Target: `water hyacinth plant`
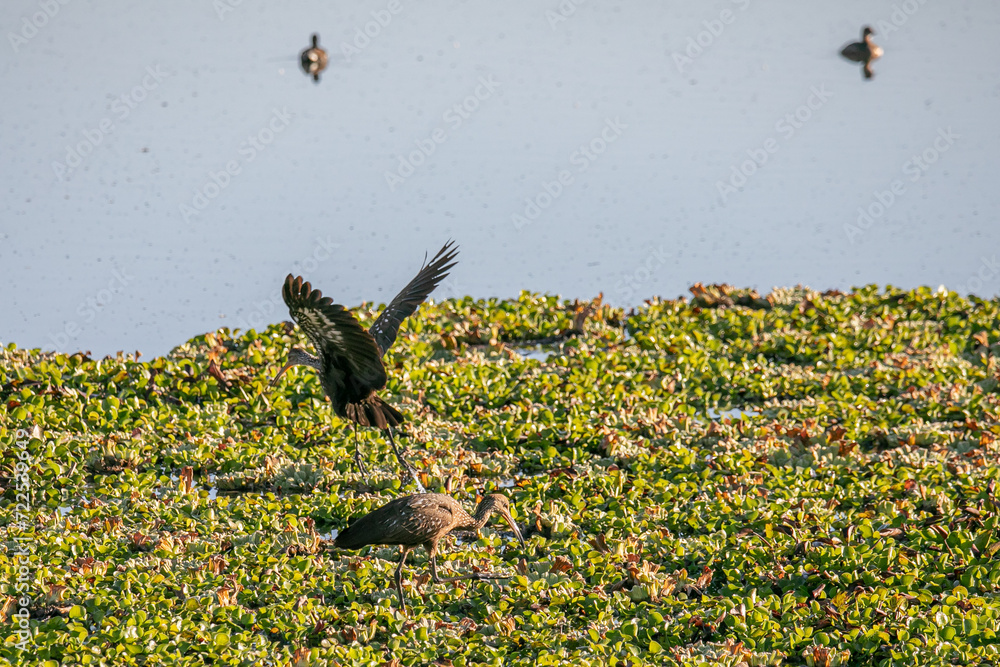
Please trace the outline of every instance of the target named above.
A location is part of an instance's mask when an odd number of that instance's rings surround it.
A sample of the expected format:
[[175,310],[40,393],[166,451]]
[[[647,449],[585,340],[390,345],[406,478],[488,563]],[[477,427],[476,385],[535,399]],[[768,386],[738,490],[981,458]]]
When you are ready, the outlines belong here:
[[[847,293],[784,289],[762,296],[751,290],[695,285],[692,300],[654,300],[633,311],[525,293],[515,300],[456,299],[426,305],[407,322],[385,360],[390,382],[380,394],[409,417],[398,434],[428,491],[449,494],[468,508],[490,491],[506,495],[528,546],[524,550],[495,522],[476,534],[453,536],[437,558],[444,575],[471,568],[509,574],[509,580],[429,584],[425,557],[417,551],[403,581],[409,612],[394,604],[395,548],[337,551],[332,540],[352,519],[410,491],[386,441],[375,431],[359,433],[376,469],[363,476],[353,468],[350,425],[335,418],[314,373],[292,369],[280,392],[265,386],[303,335],[280,323],[260,332],[209,332],[149,361],[125,354],[104,358],[0,347],[0,613],[0,661],[16,665],[549,665],[907,665],[996,664],[1000,661],[1000,499],[1000,363],[1000,303],[941,291],[864,287]],[[366,328],[380,309],[366,305],[354,311]]]

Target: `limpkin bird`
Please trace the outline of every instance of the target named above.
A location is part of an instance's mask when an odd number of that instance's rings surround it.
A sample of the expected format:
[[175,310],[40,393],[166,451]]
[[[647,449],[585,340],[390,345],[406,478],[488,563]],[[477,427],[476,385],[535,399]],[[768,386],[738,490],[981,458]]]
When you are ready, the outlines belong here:
[[319,46],[319,38],[318,34],[313,34],[312,37],[311,47],[303,51],[300,56],[301,67],[306,74],[312,76],[314,81],[318,83],[320,78],[319,75],[327,66],[328,62],[328,57],[326,51]]
[[402,570],[407,554],[418,546],[424,546],[429,553],[431,577],[436,584],[464,580],[482,580],[508,578],[500,575],[478,573],[448,578],[440,578],[437,573],[436,558],[438,541],[454,529],[478,531],[486,524],[494,510],[504,518],[523,547],[525,542],[509,511],[509,502],[506,496],[499,494],[488,494],[479,504],[473,516],[469,515],[458,502],[448,495],[433,493],[424,493],[397,498],[353,522],[335,538],[334,545],[339,548],[358,549],[368,545],[400,545],[400,560],[395,572],[395,581],[401,607],[405,610],[405,601],[402,588]]
[[871,63],[883,55],[882,48],[874,44],[871,38],[875,33],[870,26],[864,26],[862,33],[862,41],[850,43],[844,46],[840,53],[845,58],[853,62],[859,62],[864,64],[863,69],[863,74],[865,79],[870,79],[874,76],[871,67]]
[[429,262],[425,262],[417,274],[383,310],[368,331],[364,330],[351,312],[333,301],[299,277],[287,276],[282,291],[283,298],[295,323],[303,330],[317,352],[317,357],[298,347],[292,347],[285,364],[271,382],[272,387],[287,369],[295,365],[306,365],[319,371],[320,381],[337,415],[352,422],[354,428],[355,450],[354,459],[359,471],[365,472],[358,446],[357,425],[377,427],[384,433],[403,469],[409,471],[420,490],[424,490],[413,469],[404,459],[394,440],[391,428],[403,422],[405,416],[375,394],[386,385],[387,377],[382,358],[396,339],[401,322],[416,309],[448,274],[454,265],[458,250],[453,241],[448,241]]

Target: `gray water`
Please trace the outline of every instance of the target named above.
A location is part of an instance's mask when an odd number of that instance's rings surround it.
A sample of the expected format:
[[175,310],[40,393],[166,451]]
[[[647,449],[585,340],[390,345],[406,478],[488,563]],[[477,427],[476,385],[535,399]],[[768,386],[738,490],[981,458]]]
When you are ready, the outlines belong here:
[[[339,302],[386,301],[448,237],[461,243],[461,263],[433,296],[515,296],[521,288],[634,306],[652,295],[675,297],[694,282],[725,282],[761,289],[801,283],[823,290],[862,284],[931,285],[990,296],[1000,292],[997,168],[1000,149],[1000,5],[993,0],[813,3],[753,0],[705,2],[506,0],[502,2],[301,2],[292,8],[256,0],[97,3],[84,0],[7,0],[0,6],[2,106],[0,128],[0,341],[50,349],[163,353],[193,335],[222,326],[247,328],[287,319],[278,291],[286,272],[301,273]],[[836,52],[868,22],[885,50],[870,82]],[[316,31],[332,60],[318,85],[298,70],[297,55]]]

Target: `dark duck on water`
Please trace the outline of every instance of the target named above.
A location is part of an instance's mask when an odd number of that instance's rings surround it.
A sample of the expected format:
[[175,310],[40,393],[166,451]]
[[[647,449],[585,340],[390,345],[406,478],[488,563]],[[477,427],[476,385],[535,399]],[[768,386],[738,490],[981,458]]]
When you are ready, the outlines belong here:
[[333,301],[299,277],[287,276],[282,291],[283,298],[295,323],[301,328],[317,352],[316,356],[299,347],[292,347],[285,364],[271,382],[272,387],[288,369],[296,365],[304,365],[318,370],[321,384],[337,415],[352,422],[355,427],[355,462],[359,470],[365,472],[359,454],[356,425],[376,427],[384,433],[403,469],[408,470],[419,488],[424,490],[413,469],[404,459],[394,440],[391,428],[405,421],[404,415],[378,397],[376,392],[385,387],[387,379],[383,356],[396,339],[401,322],[414,312],[456,264],[457,249],[450,240],[418,273],[385,308],[368,331],[364,330],[351,312]]
[[843,47],[840,53],[845,58],[853,62],[863,63],[863,74],[865,79],[870,79],[874,76],[871,67],[871,62],[883,56],[883,49],[872,42],[872,35],[875,34],[871,27],[865,26],[862,32],[862,41],[850,43]]
[[326,51],[319,46],[319,38],[318,34],[313,34],[311,40],[311,46],[302,52],[300,56],[300,63],[303,70],[306,74],[311,75],[314,81],[318,83],[320,79],[320,73],[328,66],[328,56]]

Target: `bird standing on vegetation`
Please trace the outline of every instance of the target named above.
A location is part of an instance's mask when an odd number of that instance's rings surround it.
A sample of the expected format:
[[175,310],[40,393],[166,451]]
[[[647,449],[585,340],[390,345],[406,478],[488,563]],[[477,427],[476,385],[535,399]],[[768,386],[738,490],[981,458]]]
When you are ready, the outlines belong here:
[[328,57],[326,51],[319,46],[319,39],[318,34],[312,34],[312,46],[301,53],[300,57],[301,67],[305,73],[312,76],[314,81],[318,83],[320,73],[328,66]]
[[847,44],[840,52],[842,56],[851,61],[864,63],[863,71],[865,79],[870,79],[874,76],[871,67],[871,63],[883,55],[882,48],[874,44],[870,37],[876,33],[868,26],[864,26],[862,33],[862,41]]
[[368,545],[400,545],[400,560],[395,572],[395,581],[401,607],[405,610],[405,601],[402,589],[402,570],[407,554],[418,546],[424,546],[429,553],[431,577],[435,583],[445,583],[463,580],[482,580],[508,578],[503,576],[479,573],[442,579],[438,576],[436,564],[437,545],[439,540],[454,529],[464,529],[478,532],[486,523],[494,510],[504,518],[523,547],[525,542],[509,511],[509,502],[506,496],[499,494],[489,494],[479,504],[473,517],[469,515],[456,500],[445,494],[426,493],[397,498],[357,520],[337,536],[334,543],[337,548],[358,549]]
[[360,471],[365,472],[359,453],[356,425],[373,426],[383,431],[402,467],[409,472],[420,490],[424,490],[413,469],[405,460],[394,442],[391,428],[405,421],[403,415],[375,394],[386,385],[387,378],[382,358],[395,340],[402,321],[416,309],[448,274],[456,262],[457,249],[452,241],[448,241],[429,263],[425,263],[417,274],[385,308],[368,331],[364,330],[350,311],[337,304],[299,277],[287,276],[281,293],[292,318],[310,340],[319,355],[314,356],[302,348],[292,346],[285,364],[271,382],[272,387],[287,369],[295,365],[306,365],[319,371],[321,385],[331,401],[335,414],[353,422],[355,445],[354,460]]

